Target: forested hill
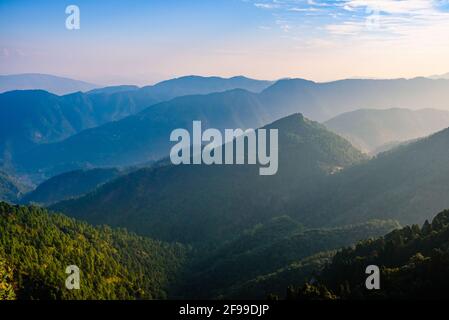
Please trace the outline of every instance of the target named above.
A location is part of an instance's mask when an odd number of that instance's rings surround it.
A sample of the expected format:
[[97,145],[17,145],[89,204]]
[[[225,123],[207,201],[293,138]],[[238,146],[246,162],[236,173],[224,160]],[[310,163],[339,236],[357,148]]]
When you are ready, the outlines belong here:
[[[282,216],[275,218],[264,224],[259,224],[243,232],[236,240],[225,243],[216,250],[200,257],[196,260],[191,268],[185,273],[187,277],[178,286],[178,291],[187,299],[205,299],[222,297],[228,299],[265,299],[271,293],[285,294],[285,289],[293,278],[296,284],[304,281],[314,273],[318,273],[327,258],[332,256],[330,251],[354,244],[362,239],[375,238],[382,236],[399,227],[398,223],[394,221],[372,221],[361,224],[329,229],[320,229],[306,230],[299,224],[288,216]],[[284,271],[290,268],[290,272]]]
[[[169,284],[173,282],[187,255],[187,250],[183,245],[165,243],[137,236],[124,230],[115,230],[108,227],[93,227],[58,214],[49,214],[46,210],[35,207],[12,206],[0,201],[0,298],[37,299],[155,299],[166,298]],[[64,272],[69,265],[75,265],[80,268],[81,290],[67,290],[64,285],[68,275]]]
[[433,135],[383,153],[371,160],[359,165],[344,170],[328,179],[319,192],[312,195],[305,203],[300,201],[292,201],[292,210],[296,210],[303,223],[309,222],[316,227],[362,222],[368,219],[394,219],[399,221],[402,225],[421,224],[427,219],[432,219],[436,213],[449,208],[449,128]]
[[[288,297],[296,299],[319,299],[328,298],[361,299],[385,298],[392,299],[440,299],[446,297],[449,289],[449,209],[437,215],[431,223],[425,222],[421,229],[417,224],[394,231],[379,239],[362,241],[354,248],[348,248],[341,251],[334,257],[332,262],[322,273],[318,279],[319,283],[312,285],[308,284],[298,288],[290,288]],[[365,286],[366,275],[365,268],[369,265],[377,265],[380,269],[380,290],[367,290]]]
[[363,160],[364,156],[346,140],[326,130],[324,126],[309,120],[298,113],[274,122],[263,128],[279,130],[279,170],[274,176],[260,176],[258,165],[194,165],[167,166],[140,170],[118,178],[81,198],[58,203],[51,208],[94,224],[105,224],[124,227],[144,235],[168,241],[174,240],[187,243],[206,243],[210,241],[220,242],[235,237],[240,232],[254,225],[268,220],[283,213],[285,205],[294,199],[308,199],[316,190],[317,183],[335,171]]
[[20,199],[20,203],[27,204],[31,203],[45,205],[49,205],[56,202],[72,198],[76,198],[93,190],[97,187],[119,176],[120,172],[117,168],[98,168],[97,169],[83,170],[76,170],[60,174],[45,181],[34,190],[26,194]]

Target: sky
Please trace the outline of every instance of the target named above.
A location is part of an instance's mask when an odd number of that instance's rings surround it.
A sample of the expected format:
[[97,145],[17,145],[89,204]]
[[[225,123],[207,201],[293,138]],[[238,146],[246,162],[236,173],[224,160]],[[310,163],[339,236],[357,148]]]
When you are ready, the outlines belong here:
[[[449,72],[449,0],[133,0],[129,1],[107,0],[0,0],[0,74],[35,73],[46,73],[74,78],[104,85],[127,84],[147,85],[166,79],[186,75],[222,76],[227,77],[242,75],[258,79],[303,78],[318,81],[327,81],[346,78],[393,78],[435,75]],[[75,4],[80,10],[80,30],[66,29],[66,8]]]

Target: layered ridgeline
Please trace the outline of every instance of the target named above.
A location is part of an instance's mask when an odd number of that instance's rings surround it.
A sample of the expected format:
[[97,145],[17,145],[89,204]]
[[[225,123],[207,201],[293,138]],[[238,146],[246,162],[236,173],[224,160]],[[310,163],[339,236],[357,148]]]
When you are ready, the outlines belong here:
[[[300,79],[280,80],[262,92],[261,96],[262,100],[267,101],[270,105],[274,104],[279,112],[286,112],[290,114],[294,112],[302,112],[306,117],[320,122],[325,121],[342,113],[364,108],[373,109],[402,108],[419,109],[432,107],[438,109],[448,110],[449,86],[449,80],[434,80],[423,78],[414,78],[416,79],[371,80],[355,79],[343,80],[325,83],[318,83]],[[276,118],[284,116],[281,114],[276,114]]]
[[433,135],[383,153],[371,160],[343,171],[330,177],[322,187],[319,193],[316,193],[305,202],[300,199],[291,203],[291,210],[296,212],[296,217],[300,217],[300,221],[310,226],[321,227],[325,225],[343,225],[349,223],[363,222],[369,219],[394,219],[403,224],[423,223],[425,219],[431,219],[435,213],[449,207],[449,141],[449,128]]
[[[167,291],[183,265],[188,251],[185,247],[177,244],[168,244],[137,236],[124,230],[114,230],[108,227],[96,228],[61,215],[51,214],[37,207],[11,206],[5,203],[0,203],[0,296],[21,299],[159,299],[167,297]],[[74,264],[80,268],[81,290],[67,290],[64,285],[68,275],[65,273],[66,267]]]
[[24,195],[20,200],[23,203],[31,203],[43,205],[49,205],[64,200],[78,197],[92,191],[99,186],[107,182],[112,180],[120,175],[120,170],[113,168],[108,169],[101,169],[79,170],[67,172],[51,178],[42,183],[34,190]]
[[[155,105],[134,116],[128,117],[120,121],[82,132],[58,143],[41,146],[17,158],[16,165],[23,171],[30,173],[38,171],[52,175],[90,165],[97,166],[109,166],[128,165],[146,161],[150,159],[156,160],[167,155],[170,147],[169,135],[172,130],[180,127],[189,129],[193,120],[201,120],[205,128],[256,128],[299,111],[312,120],[326,120],[341,113],[355,110],[361,108],[382,108],[397,107],[420,108],[431,106],[435,108],[448,108],[449,94],[449,80],[414,79],[410,80],[347,80],[328,83],[318,83],[297,79],[279,81],[258,94],[240,90],[233,90],[216,94],[196,96],[186,96]],[[145,91],[141,89],[126,93],[131,95]]]
[[0,201],[16,202],[21,196],[22,194],[25,190],[25,188],[12,177],[7,174],[7,173],[0,171]]
[[0,75],[0,93],[16,90],[34,90],[38,89],[47,91],[58,95],[62,95],[82,91],[88,91],[98,87],[97,85],[86,82],[63,77],[45,74],[17,74],[13,75]]
[[[56,208],[95,223],[108,223],[127,226],[133,230],[167,239],[174,234],[178,240],[187,241],[212,237],[222,238],[242,226],[254,224],[275,215],[288,214],[307,227],[333,226],[364,222],[371,219],[396,219],[402,224],[420,223],[449,206],[449,129],[397,148],[355,166],[349,166],[363,158],[345,140],[306,120],[293,116],[276,123],[280,130],[279,171],[275,176],[260,177],[256,167],[222,166],[185,166],[143,170],[122,178],[81,199],[58,204]],[[182,232],[178,232],[178,224],[183,225]],[[337,172],[342,166],[347,168]]]
[[192,94],[204,94],[238,88],[259,91],[269,86],[272,82],[255,80],[242,77],[236,77],[227,79],[215,77],[200,77],[192,76],[168,80],[155,85],[141,88],[130,86],[109,87],[84,93],[79,92],[63,96],[58,96],[41,90],[15,91],[0,94],[0,157],[0,161],[9,164],[17,153],[24,152],[39,144],[56,142],[64,139],[85,129],[91,128],[112,121],[119,120],[127,116],[138,112],[158,102],[169,100],[177,96]]
[[449,111],[430,109],[415,110],[403,109],[388,109],[384,110],[364,109],[342,114],[325,122],[326,127],[349,140],[355,146],[367,153],[375,154],[379,151],[385,151],[390,147],[394,146],[406,141],[423,137],[439,131],[449,127]]
[[126,166],[159,159],[168,155],[171,146],[170,137],[172,130],[179,128],[192,128],[192,120],[201,120],[204,129],[210,127],[221,129],[237,127],[241,128],[258,127],[261,123],[265,123],[269,117],[262,112],[256,94],[239,89],[223,93],[182,97],[155,105],[135,115],[90,130],[86,130],[59,143],[43,145],[17,158],[20,168],[30,173],[38,171],[44,171],[51,175],[86,166]]
[[[289,298],[296,299],[327,299],[331,298],[354,299],[439,299],[446,298],[449,287],[449,276],[447,270],[449,270],[449,211],[444,211],[436,216],[431,223],[426,222],[421,228],[415,225],[396,230],[377,240],[366,240],[359,243],[356,247],[344,249],[336,254],[330,265],[326,267],[318,278],[318,283],[289,288],[288,293]],[[365,284],[366,277],[365,270],[368,265],[377,265],[380,269],[380,290],[367,290]]]
[[329,251],[353,244],[360,240],[384,235],[399,226],[395,221],[373,221],[363,224],[347,226],[341,228],[306,230],[299,224],[288,216],[275,217],[264,224],[259,224],[243,232],[236,240],[226,243],[208,254],[203,254],[185,271],[186,276],[177,287],[177,295],[186,298],[213,298],[266,299],[270,293],[285,295],[285,288],[293,281],[298,284],[309,279],[321,269],[334,253]]
[[231,239],[247,228],[276,216],[284,214],[286,205],[295,199],[304,201],[318,191],[319,184],[330,174],[363,160],[364,156],[347,141],[328,131],[321,125],[305,118],[298,113],[267,125],[264,129],[278,129],[279,139],[279,157],[277,174],[270,176],[259,176],[259,165],[168,165],[136,171],[104,185],[95,191],[78,199],[62,202],[52,207],[95,224],[107,224],[126,227],[141,234],[154,236],[159,239],[207,243],[213,241],[221,242],[226,239]]
[[0,94],[0,156],[4,165],[11,165],[16,154],[27,151],[40,144],[54,142],[62,140],[85,129],[94,127],[114,120],[118,120],[158,101],[149,98],[135,101],[136,98],[123,93],[112,95],[95,95],[89,96],[82,93],[76,93],[64,96],[59,96],[40,90],[31,90],[29,91],[14,91]]

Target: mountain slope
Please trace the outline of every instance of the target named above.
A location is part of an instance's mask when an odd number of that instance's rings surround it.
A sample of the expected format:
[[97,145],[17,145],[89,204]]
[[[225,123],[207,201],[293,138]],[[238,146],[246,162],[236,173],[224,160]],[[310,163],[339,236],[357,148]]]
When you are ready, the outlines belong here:
[[[400,226],[393,221],[373,221],[362,224],[330,229],[323,229],[305,230],[289,217],[283,216],[269,221],[265,224],[260,224],[246,231],[234,241],[225,244],[217,250],[196,262],[189,270],[189,276],[181,287],[188,298],[202,298],[219,297],[224,295],[228,298],[237,297],[248,299],[264,299],[278,287],[265,282],[265,289],[259,283],[258,290],[253,289],[252,293],[246,291],[247,282],[274,273],[295,263],[316,255],[320,252],[332,250],[353,244],[362,239],[381,236]],[[284,284],[281,292],[285,291],[286,279],[278,273],[277,277],[280,285]],[[302,278],[297,274],[296,281],[305,280],[305,273]],[[320,268],[316,268],[313,272],[318,272]],[[312,276],[312,271],[307,276]]]
[[105,183],[119,176],[120,172],[116,169],[92,169],[90,170],[80,170],[67,172],[57,176],[53,177],[39,185],[36,189],[26,194],[20,199],[21,203],[34,203],[43,205],[47,205],[64,200],[77,197],[92,191],[100,185]]
[[3,201],[16,202],[20,196],[23,190],[22,189],[12,178],[5,173],[1,171],[0,172],[0,201]]
[[366,152],[371,153],[377,149],[388,144],[397,143],[426,136],[449,127],[449,111],[427,109],[420,110],[396,109],[376,110],[370,109],[363,109],[342,114],[325,122],[326,127],[349,140],[353,145]]
[[422,223],[426,219],[431,219],[435,212],[440,212],[449,206],[449,168],[447,164],[449,160],[449,128],[435,134],[379,155],[371,160],[343,171],[331,177],[321,188],[321,192],[316,194],[304,203],[292,202],[292,210],[296,210],[298,216],[302,216],[301,221],[305,221],[321,227],[324,222],[329,225],[362,222],[368,219],[396,219],[402,224]]
[[[12,206],[0,202],[0,267],[3,259],[12,270],[12,280],[16,298],[21,300],[36,299],[46,300],[55,299],[166,299],[169,285],[175,278],[186,257],[187,249],[181,245],[163,243],[131,234],[123,230],[114,230],[108,227],[96,228],[61,215],[50,214],[45,210],[36,207]],[[80,290],[65,290],[64,285],[67,277],[66,266],[75,265],[80,269]]]
[[57,95],[63,95],[80,91],[85,92],[97,88],[97,85],[77,80],[45,74],[17,74],[15,75],[0,75],[0,93],[16,90],[44,90]]
[[60,203],[53,207],[74,216],[95,223],[125,226],[132,230],[161,239],[203,243],[226,240],[233,237],[248,227],[267,220],[283,212],[285,205],[293,199],[306,199],[314,192],[318,182],[335,171],[364,159],[361,153],[355,149],[344,139],[328,131],[321,125],[304,118],[298,113],[273,123],[263,128],[279,130],[279,170],[275,176],[259,176],[259,166],[251,165],[184,165],[178,166],[168,165],[151,169],[144,169],[119,178],[101,187],[94,192],[79,199]]
[[[312,292],[326,291],[331,290],[338,298],[349,299],[441,299],[446,298],[449,287],[449,277],[447,271],[449,267],[449,211],[447,210],[437,215],[431,223],[426,222],[421,228],[417,225],[409,226],[392,232],[380,239],[362,241],[354,248],[348,248],[336,254],[331,263],[318,278],[320,285],[310,285],[290,291],[290,297],[298,299],[309,299]],[[365,286],[365,268],[369,265],[377,265],[380,270],[380,290],[367,290]],[[324,299],[327,297],[318,295],[315,299]],[[322,290],[323,285],[328,288]]]

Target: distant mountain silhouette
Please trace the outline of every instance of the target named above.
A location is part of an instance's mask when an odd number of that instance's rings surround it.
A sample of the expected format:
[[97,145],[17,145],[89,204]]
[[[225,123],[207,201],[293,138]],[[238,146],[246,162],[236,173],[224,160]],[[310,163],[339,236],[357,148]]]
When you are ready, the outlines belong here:
[[0,93],[16,90],[44,90],[57,95],[62,95],[80,91],[85,92],[97,88],[97,85],[82,81],[51,75],[30,73],[28,74],[0,75]]
[[372,80],[354,79],[337,81],[325,83],[318,83],[301,79],[281,80],[262,92],[262,100],[267,101],[279,107],[279,112],[284,113],[302,112],[308,118],[318,121],[325,121],[342,113],[363,108],[372,109],[402,108],[417,109],[432,107],[432,108],[449,110],[449,80],[434,80],[423,78],[414,79]]
[[149,90],[154,96],[159,97],[160,100],[167,100],[170,98],[186,95],[205,94],[216,92],[221,92],[236,89],[244,89],[256,93],[260,92],[274,83],[273,81],[257,80],[247,78],[243,76],[238,76],[230,78],[192,76],[185,76],[160,82],[153,86],[142,87],[143,90]]
[[326,127],[349,140],[354,145],[363,151],[369,153],[388,150],[388,146],[392,147],[397,145],[401,142],[426,136],[449,127],[449,111],[429,109],[416,110],[400,109],[395,108],[383,110],[365,109],[358,110],[342,114],[325,122]]
[[85,93],[92,95],[95,94],[112,94],[116,93],[123,92],[138,90],[139,88],[138,86],[132,85],[121,85],[117,86],[110,86],[91,90]]
[[432,79],[449,79],[449,72],[444,74],[439,75],[435,75],[430,77]]

